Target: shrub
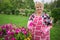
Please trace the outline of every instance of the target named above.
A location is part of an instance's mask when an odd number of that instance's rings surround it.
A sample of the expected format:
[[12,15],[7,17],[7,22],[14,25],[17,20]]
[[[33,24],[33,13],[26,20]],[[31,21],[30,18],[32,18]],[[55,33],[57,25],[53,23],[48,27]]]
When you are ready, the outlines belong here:
[[54,19],[54,23],[56,23],[59,19],[60,21],[60,8],[55,8],[54,10],[53,8],[51,15]]
[[30,16],[33,12],[34,14],[34,10],[32,9],[26,9],[25,11],[25,15],[28,16]]
[[43,12],[48,13],[46,12],[50,12],[50,10],[46,9],[44,9]]
[[17,15],[19,15],[20,11],[18,10],[16,10],[15,13]]

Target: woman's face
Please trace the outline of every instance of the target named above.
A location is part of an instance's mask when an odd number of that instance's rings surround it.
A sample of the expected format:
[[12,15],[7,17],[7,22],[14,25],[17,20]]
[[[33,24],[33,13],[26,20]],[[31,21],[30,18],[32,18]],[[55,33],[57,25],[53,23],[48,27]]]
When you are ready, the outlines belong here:
[[43,4],[38,3],[38,4],[35,5],[36,11],[36,12],[41,13],[42,12],[44,7]]

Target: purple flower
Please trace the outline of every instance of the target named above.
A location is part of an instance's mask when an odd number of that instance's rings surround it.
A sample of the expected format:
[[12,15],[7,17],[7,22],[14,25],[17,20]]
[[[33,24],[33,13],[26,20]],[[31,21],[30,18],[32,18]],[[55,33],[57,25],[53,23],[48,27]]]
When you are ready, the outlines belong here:
[[16,40],[16,38],[12,37],[11,40]]
[[26,28],[22,27],[21,31],[22,29],[22,33],[26,35],[27,33]]
[[3,31],[6,27],[5,25],[4,25],[0,27],[2,28]]
[[4,40],[9,40],[9,36],[7,35],[6,35]]
[[27,33],[27,31],[22,31],[22,33],[26,35]]
[[14,32],[11,32],[11,35],[14,35]]
[[0,36],[2,36],[3,32],[1,30],[0,32]]
[[11,30],[7,31],[7,35],[11,35],[11,31],[9,31]]
[[12,24],[6,24],[6,29],[12,29],[12,27],[13,29]]
[[7,25],[2,25],[0,28],[0,37],[3,37],[4,39],[5,40],[16,40],[16,38],[14,38],[14,34],[16,33],[17,34],[21,32],[25,35],[27,34],[27,32],[26,28],[22,27],[23,28],[16,28],[12,26],[14,25],[10,24],[5,24]]
[[5,39],[5,40],[9,40],[7,36]]
[[26,30],[23,26],[21,30],[24,31]]
[[17,35],[20,31],[21,33],[21,29],[16,28],[18,29],[15,30],[16,32]]

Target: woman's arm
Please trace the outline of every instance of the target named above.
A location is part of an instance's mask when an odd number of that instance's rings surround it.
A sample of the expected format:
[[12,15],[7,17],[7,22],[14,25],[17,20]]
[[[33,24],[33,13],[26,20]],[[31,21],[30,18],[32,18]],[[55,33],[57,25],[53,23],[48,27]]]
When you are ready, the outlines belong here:
[[45,25],[50,26],[52,26],[52,21],[53,21],[49,15],[47,14],[45,14],[43,18],[44,18],[44,21]]
[[33,25],[33,23],[31,19],[30,21],[28,21],[27,25],[28,29],[32,29]]
[[52,22],[53,20],[51,18],[48,14],[45,14],[44,21],[45,25],[49,26],[45,28],[44,27],[43,33],[45,34],[48,30],[49,32],[52,27]]
[[33,21],[34,15],[31,15],[29,18],[27,25],[28,29],[32,29],[33,25]]
[[53,18],[51,16],[50,18],[51,22],[50,20],[51,25],[47,26],[50,28],[48,29],[51,29],[53,25],[52,21],[53,23]]

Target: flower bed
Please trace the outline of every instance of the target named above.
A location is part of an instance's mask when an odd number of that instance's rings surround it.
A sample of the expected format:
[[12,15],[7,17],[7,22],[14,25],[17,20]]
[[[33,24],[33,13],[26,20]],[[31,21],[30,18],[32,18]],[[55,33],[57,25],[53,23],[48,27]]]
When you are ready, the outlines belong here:
[[0,40],[31,40],[32,38],[31,34],[27,28],[21,27],[22,28],[15,26],[17,25],[11,24],[4,24],[6,25],[1,25],[0,28]]

